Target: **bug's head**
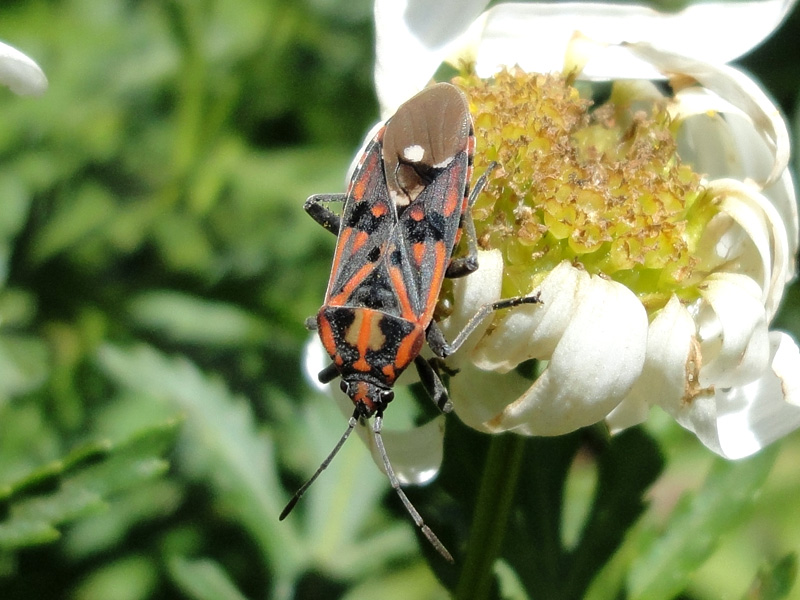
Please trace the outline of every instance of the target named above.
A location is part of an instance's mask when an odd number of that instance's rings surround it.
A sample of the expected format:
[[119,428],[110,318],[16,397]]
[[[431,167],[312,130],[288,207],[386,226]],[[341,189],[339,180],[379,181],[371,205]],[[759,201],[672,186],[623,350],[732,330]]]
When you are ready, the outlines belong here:
[[340,385],[341,390],[350,397],[352,401],[359,411],[360,416],[367,419],[377,412],[382,412],[386,407],[394,398],[394,392],[390,389],[371,382],[360,380],[349,381],[342,378]]

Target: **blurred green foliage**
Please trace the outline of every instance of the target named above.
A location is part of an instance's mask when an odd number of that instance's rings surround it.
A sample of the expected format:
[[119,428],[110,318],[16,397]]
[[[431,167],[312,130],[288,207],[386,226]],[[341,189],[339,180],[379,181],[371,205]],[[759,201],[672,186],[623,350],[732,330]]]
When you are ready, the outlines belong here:
[[[300,369],[305,317],[317,311],[327,278],[334,239],[304,215],[301,202],[312,192],[343,190],[345,172],[365,132],[378,117],[372,84],[371,2],[367,0],[164,0],[17,0],[0,6],[0,37],[37,59],[50,79],[50,90],[40,99],[18,98],[0,89],[0,559],[0,597],[6,599],[63,598],[85,600],[296,598],[444,598],[459,585],[459,567],[445,565],[415,538],[414,530],[364,446],[349,443],[288,520],[276,520],[288,496],[334,444],[346,424],[336,408],[308,386]],[[527,441],[517,495],[508,504],[510,528],[525,535],[504,542],[491,594],[526,599],[525,589],[552,589],[547,598],[610,597],[653,598],[787,598],[794,583],[796,541],[800,535],[798,437],[749,461],[727,464],[712,459],[694,438],[656,416],[646,432],[634,431],[610,441],[593,429],[560,439]],[[435,485],[408,493],[463,563],[489,440],[450,418],[443,474]],[[792,113],[797,86],[797,16],[779,35],[747,59]],[[780,322],[798,334],[797,294],[793,289]],[[399,402],[393,409],[399,420],[414,418]]]

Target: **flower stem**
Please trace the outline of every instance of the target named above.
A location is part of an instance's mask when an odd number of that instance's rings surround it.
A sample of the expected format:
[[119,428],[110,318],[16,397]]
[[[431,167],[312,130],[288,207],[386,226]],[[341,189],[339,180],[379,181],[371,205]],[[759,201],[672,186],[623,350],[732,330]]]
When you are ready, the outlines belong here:
[[463,565],[455,595],[456,600],[480,600],[490,597],[494,578],[493,569],[495,561],[500,552],[515,493],[524,450],[525,438],[514,434],[493,435],[485,464],[473,518],[466,558]]

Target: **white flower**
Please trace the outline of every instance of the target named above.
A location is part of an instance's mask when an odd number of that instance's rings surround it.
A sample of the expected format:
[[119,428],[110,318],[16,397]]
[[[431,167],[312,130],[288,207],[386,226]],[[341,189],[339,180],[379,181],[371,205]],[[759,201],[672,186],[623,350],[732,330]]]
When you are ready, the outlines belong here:
[[[486,2],[421,2],[376,1],[377,46],[376,83],[385,116],[425,84],[446,57],[471,57],[478,76],[491,77],[499,67],[519,65],[526,71],[550,72],[577,66],[590,79],[635,79],[670,76],[675,93],[665,101],[677,126],[680,158],[704,176],[703,184],[717,208],[692,251],[696,295],[684,298],[679,291],[650,311],[635,290],[601,274],[591,274],[567,261],[554,266],[537,282],[544,305],[519,307],[498,316],[472,337],[452,362],[462,372],[450,381],[455,410],[465,423],[491,433],[509,430],[532,435],[558,435],[606,418],[614,431],[644,420],[651,405],[659,405],[715,452],[731,458],[744,457],[800,426],[800,351],[789,335],[768,330],[786,285],[795,275],[794,257],[798,246],[798,221],[793,181],[788,170],[789,136],[779,111],[754,80],[725,63],[755,46],[777,26],[794,3],[782,1],[696,4],[670,15],[631,5],[555,4],[500,4],[481,14]],[[504,261],[498,251],[482,252],[479,272],[454,284],[455,312],[442,325],[450,340],[482,303],[500,298]],[[662,95],[650,84],[632,83],[623,88],[637,106],[651,104]],[[547,366],[533,383],[511,369],[531,357]]]
[[47,79],[38,65],[30,58],[16,49],[0,41],[0,83],[8,87],[15,93],[21,95],[41,95],[47,89]]

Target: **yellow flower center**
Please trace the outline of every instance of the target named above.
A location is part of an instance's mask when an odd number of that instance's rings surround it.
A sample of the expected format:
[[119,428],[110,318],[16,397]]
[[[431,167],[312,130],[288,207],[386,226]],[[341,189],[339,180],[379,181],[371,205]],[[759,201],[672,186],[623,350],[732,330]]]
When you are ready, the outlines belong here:
[[493,161],[498,165],[472,211],[480,248],[501,250],[505,258],[503,294],[509,296],[529,293],[557,264],[567,259],[591,273],[604,275],[629,287],[651,312],[663,306],[673,292],[686,301],[696,297],[699,277],[692,272],[698,260],[692,255],[702,231],[716,211],[711,197],[700,186],[701,178],[679,159],[673,129],[664,104],[655,104],[649,113],[630,110],[630,97],[624,100],[624,84],[612,91],[611,98],[623,98],[624,102],[607,102],[594,108],[564,76],[527,74],[517,69],[500,73],[489,81],[467,73],[453,80],[468,95],[476,133],[475,174],[480,176]]

